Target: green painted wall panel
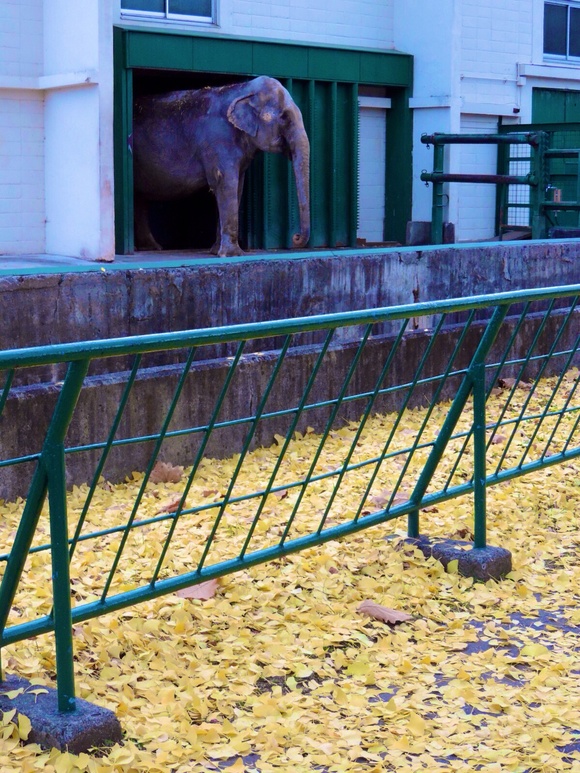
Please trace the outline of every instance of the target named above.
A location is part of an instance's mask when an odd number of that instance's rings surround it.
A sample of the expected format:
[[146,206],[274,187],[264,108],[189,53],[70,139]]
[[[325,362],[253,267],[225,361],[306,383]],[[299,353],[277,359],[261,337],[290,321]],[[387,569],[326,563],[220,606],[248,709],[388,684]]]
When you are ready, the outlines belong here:
[[580,121],[580,91],[557,89],[538,89],[534,88],[532,94],[532,119],[534,124],[541,123],[571,123]]
[[361,58],[360,77],[360,82],[370,84],[377,83],[404,86],[410,86],[412,79],[412,58],[408,56],[398,55],[385,56],[385,54],[376,52],[368,52]]
[[152,33],[148,35],[128,35],[126,40],[127,66],[132,67],[149,67],[152,60],[156,62],[156,68],[165,69],[193,69],[193,50],[194,38],[179,36],[173,36],[168,40],[167,35]]
[[193,70],[211,72],[252,73],[253,63],[253,48],[243,41],[230,41],[226,39],[199,38],[193,38]]
[[[410,86],[412,78],[412,56],[390,51],[381,52],[267,41],[210,35],[191,35],[117,27],[125,41],[126,54],[125,67],[192,69],[195,56],[195,68],[204,71],[228,72],[255,75],[264,73],[325,80],[384,85]],[[219,57],[214,53],[219,51]]]
[[291,73],[293,77],[302,78],[307,78],[309,70],[309,49],[293,46],[282,46],[271,43],[261,43],[252,46],[253,56],[253,65],[251,71],[255,75],[266,74],[276,77],[284,77]]
[[346,81],[358,81],[360,70],[360,54],[359,52],[320,48],[320,49],[311,48],[309,54],[309,76],[319,80]]

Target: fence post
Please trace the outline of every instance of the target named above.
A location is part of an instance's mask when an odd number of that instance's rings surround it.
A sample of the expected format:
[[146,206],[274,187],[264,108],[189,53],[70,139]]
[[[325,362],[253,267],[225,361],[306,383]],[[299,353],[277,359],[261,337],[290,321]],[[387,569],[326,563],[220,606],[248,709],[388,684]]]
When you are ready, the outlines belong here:
[[58,707],[60,712],[69,712],[75,709],[72,642],[72,633],[66,495],[66,482],[64,458],[64,441],[89,365],[88,359],[70,363],[44,442],[40,458],[31,483],[22,517],[13,545],[0,589],[0,634],[3,632],[25,564],[47,493],[49,497],[52,561],[52,571],[58,698]]
[[47,433],[41,459],[46,475],[49,503],[53,597],[53,610],[55,630],[56,670],[58,697],[58,708],[60,712],[70,712],[76,709],[75,699],[69,556],[64,441],[89,365],[88,359],[70,363],[65,381]]
[[546,238],[547,234],[545,212],[542,206],[546,197],[546,188],[548,183],[548,179],[546,171],[546,153],[548,142],[548,136],[547,132],[540,131],[534,134],[533,141],[530,145],[532,151],[531,172],[537,183],[530,187],[530,203],[531,217],[530,222],[533,239]]
[[[431,229],[431,244],[443,244],[443,216],[444,202],[443,182],[433,182],[432,220]],[[434,173],[444,173],[445,145],[434,142]]]
[[442,458],[450,438],[461,415],[474,386],[474,371],[479,366],[484,366],[485,359],[499,332],[501,326],[509,309],[509,304],[495,307],[493,315],[489,321],[463,380],[450,407],[446,418],[438,434],[428,458],[418,479],[410,500],[418,509],[433,476]]
[[482,360],[475,363],[472,370],[473,388],[473,412],[474,416],[473,425],[474,459],[474,548],[486,548],[486,400],[485,377],[485,364]]

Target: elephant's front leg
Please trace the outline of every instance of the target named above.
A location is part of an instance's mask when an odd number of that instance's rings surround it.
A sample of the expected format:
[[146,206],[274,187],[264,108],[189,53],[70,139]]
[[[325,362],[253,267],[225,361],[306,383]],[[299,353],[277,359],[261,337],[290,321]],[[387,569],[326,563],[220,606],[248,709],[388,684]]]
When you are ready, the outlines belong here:
[[[221,228],[219,212],[218,211],[216,232],[217,230],[216,239],[210,250],[210,253],[216,255],[219,253],[221,242]],[[239,215],[245,178],[245,170],[240,173],[238,188],[238,231],[239,229]],[[244,254],[243,250],[240,249],[239,254]],[[238,235],[238,248],[239,246],[239,233]]]
[[219,245],[216,254],[221,257],[235,256],[244,254],[239,245],[238,239],[239,225],[239,192],[240,178],[239,174],[224,175],[217,171],[210,185],[214,192],[216,198],[219,215]]

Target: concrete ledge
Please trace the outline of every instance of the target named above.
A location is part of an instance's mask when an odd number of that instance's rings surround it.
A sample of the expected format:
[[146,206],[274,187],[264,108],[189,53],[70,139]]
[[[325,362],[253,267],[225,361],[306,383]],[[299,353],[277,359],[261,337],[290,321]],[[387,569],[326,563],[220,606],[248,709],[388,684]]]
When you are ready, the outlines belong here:
[[[56,748],[78,754],[95,747],[122,742],[122,730],[116,715],[111,711],[77,698],[75,711],[70,713],[58,712],[57,691],[51,688],[42,688],[45,692],[35,693],[26,691],[39,689],[26,679],[13,675],[7,675],[0,687],[0,710],[5,712],[15,709],[29,718],[32,726],[28,742],[38,744],[45,748]],[[20,690],[24,691],[12,698],[8,697],[5,693]]]
[[510,551],[503,548],[488,546],[484,548],[473,548],[472,543],[464,541],[445,539],[438,540],[422,535],[416,539],[406,539],[405,543],[419,548],[427,558],[432,556],[441,562],[446,569],[452,560],[458,560],[458,570],[459,574],[482,581],[493,579],[500,580],[512,570],[512,556]]

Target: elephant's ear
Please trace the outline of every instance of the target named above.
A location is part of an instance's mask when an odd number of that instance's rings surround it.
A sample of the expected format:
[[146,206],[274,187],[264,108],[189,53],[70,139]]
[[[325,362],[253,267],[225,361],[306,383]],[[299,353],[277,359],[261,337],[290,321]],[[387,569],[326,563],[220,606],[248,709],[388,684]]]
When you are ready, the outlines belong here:
[[232,101],[227,110],[227,119],[238,129],[254,137],[257,135],[259,124],[259,112],[253,103],[254,94],[250,94],[238,98]]

